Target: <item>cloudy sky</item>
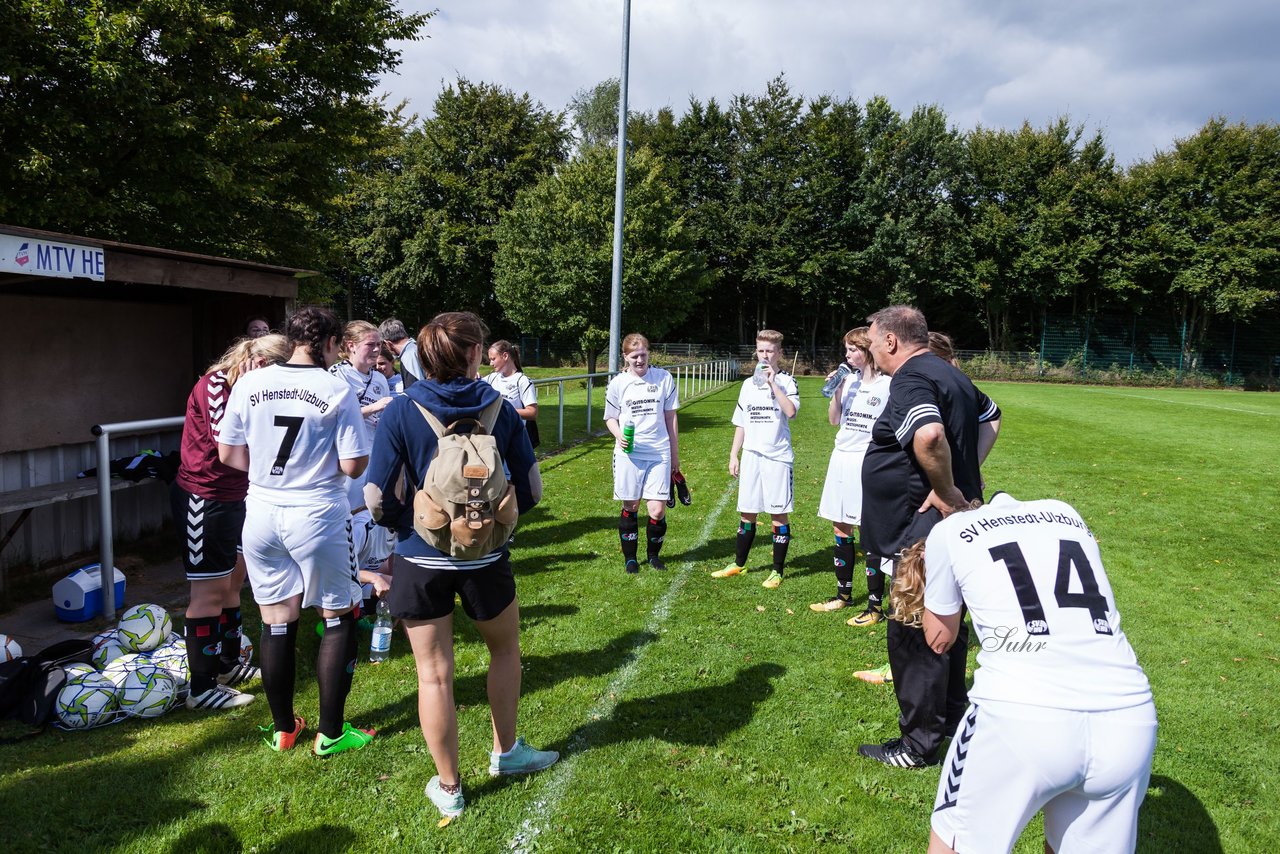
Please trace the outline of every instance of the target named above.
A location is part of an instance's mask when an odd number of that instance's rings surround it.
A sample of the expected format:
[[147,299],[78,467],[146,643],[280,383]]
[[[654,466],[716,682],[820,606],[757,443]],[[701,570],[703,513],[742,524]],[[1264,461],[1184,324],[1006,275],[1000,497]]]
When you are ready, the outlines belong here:
[[[863,102],[879,93],[904,114],[920,103],[938,103],[957,128],[1042,126],[1063,113],[1090,131],[1101,130],[1121,166],[1143,159],[1193,133],[1215,114],[1252,124],[1280,122],[1280,4],[1272,0],[1079,0],[1051,3],[1034,0],[632,0],[629,108],[648,112],[667,106],[682,115],[691,96],[727,103],[731,95],[762,93],[767,82],[783,71],[793,92],[809,97],[830,94]],[[619,73],[623,0],[400,0],[405,10],[439,9],[420,41],[399,44],[405,62],[383,85],[393,100],[407,99],[412,110],[426,117],[442,84],[460,76],[528,93],[551,109],[563,109],[575,92]]]

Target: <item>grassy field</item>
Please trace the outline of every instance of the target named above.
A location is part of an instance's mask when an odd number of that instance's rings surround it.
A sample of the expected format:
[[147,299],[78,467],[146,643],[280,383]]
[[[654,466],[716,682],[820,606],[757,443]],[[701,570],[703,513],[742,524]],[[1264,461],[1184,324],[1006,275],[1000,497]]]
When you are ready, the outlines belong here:
[[[381,730],[372,748],[324,762],[301,750],[279,756],[262,747],[254,726],[270,721],[264,698],[242,711],[204,715],[179,710],[151,723],[130,722],[85,734],[56,732],[0,749],[0,811],[5,851],[551,851],[919,851],[925,846],[938,771],[893,770],[855,756],[856,745],[897,734],[892,690],[854,682],[851,671],[885,661],[883,628],[849,629],[842,613],[815,615],[807,604],[832,596],[829,526],[814,516],[832,439],[817,381],[805,379],[795,432],[797,508],[788,579],[777,592],[761,589],[762,571],[716,582],[707,576],[732,555],[735,489],[726,469],[734,391],[715,392],[681,412],[682,456],[696,503],[670,511],[667,572],[624,576],[618,551],[608,447],[596,440],[543,462],[546,501],[522,522],[514,557],[522,605],[524,681],[520,731],[530,742],[563,751],[560,765],[528,780],[488,779],[484,647],[464,617],[458,620],[457,694],[467,812],[444,829],[421,792],[433,769],[417,725],[414,672],[406,640],[398,634],[388,663],[359,668],[348,707],[351,721]],[[1139,851],[1260,851],[1280,837],[1280,713],[1275,700],[1280,670],[1280,562],[1275,549],[1280,397],[1239,393],[992,384],[983,387],[1004,407],[1004,430],[985,472],[987,483],[1022,497],[1061,497],[1078,507],[1098,535],[1126,629],[1153,684],[1161,725],[1152,783],[1140,822]],[[318,641],[308,627],[301,634],[299,712],[314,720],[317,696],[309,667]],[[1033,823],[1016,850],[1040,852],[1040,825]],[[751,556],[754,569],[768,565],[767,542]]]

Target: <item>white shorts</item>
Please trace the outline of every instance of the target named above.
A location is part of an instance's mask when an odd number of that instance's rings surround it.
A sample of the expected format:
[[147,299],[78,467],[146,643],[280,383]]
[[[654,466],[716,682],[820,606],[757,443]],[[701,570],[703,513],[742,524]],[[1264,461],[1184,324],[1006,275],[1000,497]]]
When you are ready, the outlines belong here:
[[246,519],[242,537],[245,559],[255,601],[260,604],[276,604],[302,593],[302,608],[317,607],[333,610],[344,610],[361,601],[360,586],[356,579],[349,506],[345,497],[329,503],[303,506],[278,506],[250,496],[246,501]]
[[671,467],[669,460],[636,459],[615,447],[613,459],[614,500],[623,501],[652,500],[666,501],[670,493]]
[[793,510],[793,463],[772,460],[752,451],[742,450],[739,468],[739,483],[738,510],[742,513],[790,514]]
[[1077,852],[1131,852],[1135,849],[1138,812],[1148,785],[1156,739],[1157,722],[1154,704],[1103,712],[1083,712],[987,701],[970,706],[949,748],[939,784],[931,825],[942,841],[958,851],[1010,851],[1033,815],[1043,808],[1046,840],[1057,854]]
[[818,514],[822,518],[841,524],[860,525],[862,494],[861,470],[864,454],[833,450],[823,488]]
[[377,570],[391,553],[394,546],[388,536],[389,530],[376,524],[373,520],[370,511],[364,509],[351,516],[352,544],[357,570]]

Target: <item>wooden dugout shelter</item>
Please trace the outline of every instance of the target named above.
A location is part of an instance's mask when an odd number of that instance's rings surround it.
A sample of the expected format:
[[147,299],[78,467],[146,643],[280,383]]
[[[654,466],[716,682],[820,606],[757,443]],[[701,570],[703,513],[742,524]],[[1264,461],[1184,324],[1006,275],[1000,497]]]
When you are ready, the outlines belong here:
[[[262,314],[278,327],[295,304],[299,279],[313,274],[298,269],[0,225],[0,319],[15,346],[0,366],[0,594],[16,576],[95,548],[99,529],[95,503],[96,480],[76,480],[77,473],[95,465],[93,425],[181,416],[195,378],[243,332],[248,317]],[[116,537],[127,538],[158,529],[168,514],[166,489],[140,488],[117,492],[113,512]],[[114,438],[110,452],[118,458],[149,448],[165,452],[178,449],[179,430]]]

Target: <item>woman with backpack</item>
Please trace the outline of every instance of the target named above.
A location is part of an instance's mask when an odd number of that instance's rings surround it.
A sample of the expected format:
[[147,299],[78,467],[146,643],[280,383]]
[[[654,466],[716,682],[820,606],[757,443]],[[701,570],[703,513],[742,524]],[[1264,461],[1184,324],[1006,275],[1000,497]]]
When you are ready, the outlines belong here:
[[[454,694],[453,610],[456,596],[484,639],[490,654],[488,689],[493,731],[489,775],[522,774],[544,769],[558,760],[558,752],[536,750],[515,734],[521,679],[518,607],[507,542],[514,523],[513,504],[524,513],[541,499],[541,480],[530,443],[519,416],[494,387],[477,378],[488,329],[473,312],[450,312],[438,315],[419,333],[418,346],[425,376],[385,409],[374,443],[365,492],[366,504],[377,522],[395,530],[398,536],[392,584],[387,598],[392,615],[404,623],[413,651],[418,676],[420,724],[438,773],[427,783],[426,794],[443,816],[458,816],[465,806],[460,777],[457,721]],[[443,493],[464,477],[483,490],[477,507],[453,502]],[[402,477],[418,490],[411,504],[396,487]],[[501,470],[510,471],[510,485]]]

